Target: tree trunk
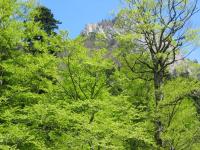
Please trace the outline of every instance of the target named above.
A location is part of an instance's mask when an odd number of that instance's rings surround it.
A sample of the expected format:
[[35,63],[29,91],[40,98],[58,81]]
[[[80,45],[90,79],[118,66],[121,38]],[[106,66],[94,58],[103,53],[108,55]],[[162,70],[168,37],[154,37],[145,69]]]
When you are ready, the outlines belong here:
[[155,102],[155,113],[158,114],[158,116],[156,116],[155,123],[155,135],[154,135],[156,143],[158,146],[158,150],[159,148],[159,147],[163,147],[163,141],[161,137],[161,135],[163,128],[162,123],[159,117],[159,111],[158,105],[159,103],[163,98],[163,93],[162,89],[163,79],[164,72],[155,70],[154,73],[154,86]]

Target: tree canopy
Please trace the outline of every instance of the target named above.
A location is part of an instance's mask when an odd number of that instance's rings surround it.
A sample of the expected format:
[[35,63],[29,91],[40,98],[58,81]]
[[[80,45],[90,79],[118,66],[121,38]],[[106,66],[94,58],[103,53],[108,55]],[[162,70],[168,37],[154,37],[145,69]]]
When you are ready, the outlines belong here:
[[[185,45],[194,40],[198,40],[197,31],[187,28],[187,23],[197,11],[197,1],[193,0],[126,0],[127,7],[123,8],[117,15],[114,21],[108,22],[113,23],[112,30],[103,30],[92,34],[96,37],[81,35],[74,39],[70,39],[66,31],[60,31],[58,27],[59,22],[55,19],[51,10],[32,1],[4,0],[0,2],[0,132],[0,149],[5,150],[100,150],[116,150],[199,150],[200,144],[200,80],[200,64],[183,57],[179,58]],[[87,42],[92,42],[91,48]]]

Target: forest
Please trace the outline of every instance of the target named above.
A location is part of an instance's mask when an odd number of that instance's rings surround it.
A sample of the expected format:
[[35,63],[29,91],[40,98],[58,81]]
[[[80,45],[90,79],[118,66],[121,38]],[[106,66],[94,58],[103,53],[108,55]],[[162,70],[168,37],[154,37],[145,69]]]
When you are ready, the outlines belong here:
[[193,28],[190,23],[193,16],[199,13],[198,0],[124,0],[125,7],[123,6],[112,20],[104,20],[96,24],[93,31],[84,30],[74,39],[70,38],[67,31],[59,29],[60,21],[56,19],[50,9],[32,0],[0,0],[0,150],[200,150],[200,63],[196,60],[191,60],[187,58],[195,47],[199,48],[200,41],[199,29]]

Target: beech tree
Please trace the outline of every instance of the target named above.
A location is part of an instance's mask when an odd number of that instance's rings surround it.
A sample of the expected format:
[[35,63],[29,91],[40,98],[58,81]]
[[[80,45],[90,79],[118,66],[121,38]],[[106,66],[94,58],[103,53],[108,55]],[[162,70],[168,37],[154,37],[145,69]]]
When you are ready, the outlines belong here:
[[[187,27],[189,21],[194,14],[198,12],[197,5],[197,0],[131,0],[127,0],[128,8],[122,10],[118,17],[118,27],[123,26],[122,31],[128,33],[126,34],[131,35],[131,40],[133,40],[137,46],[133,47],[134,51],[139,53],[139,55],[136,59],[131,62],[126,60],[126,54],[124,56],[126,63],[133,72],[136,72],[135,67],[142,64],[146,69],[139,73],[148,73],[152,74],[153,82],[154,86],[155,106],[155,115],[160,113],[159,107],[159,103],[164,99],[163,87],[166,77],[167,70],[170,65],[174,63],[178,60],[176,56],[180,53],[180,50],[192,39],[196,37],[192,36],[195,32]],[[161,136],[163,129],[163,125],[158,114],[154,120],[155,124],[155,140],[159,148],[160,147],[164,147],[164,142]],[[174,149],[172,144],[171,149]],[[141,51],[137,51],[138,48]]]
[[[126,24],[119,31],[124,34],[117,37],[118,43],[114,46],[110,47],[107,36],[96,33],[93,48],[87,48],[85,42],[87,37],[80,36],[75,39],[69,39],[67,32],[61,31],[56,34],[49,34],[41,27],[42,23],[35,21],[35,10],[37,6],[35,1],[0,0],[0,124],[0,149],[5,150],[11,149],[16,150],[53,150],[57,149],[64,150],[98,150],[108,149],[117,150],[131,150],[172,149],[186,149],[199,150],[200,145],[199,94],[200,83],[198,79],[200,65],[190,62],[189,66],[194,69],[193,75],[181,75],[184,66],[178,67],[176,76],[166,74],[169,65],[177,61],[176,54],[182,47],[176,39],[181,31],[186,31],[193,39],[192,32],[183,27],[173,34],[171,28],[175,26],[172,22],[164,28],[164,24],[159,23],[159,14],[151,16],[152,9],[157,5],[164,8],[162,16],[168,15],[164,11],[167,0],[159,5],[154,1],[129,1],[130,9],[123,9],[117,19],[118,25]],[[192,7],[177,7],[178,12],[187,8],[191,14],[187,20],[195,13],[196,3],[190,3],[181,0]],[[189,36],[184,37],[178,41],[185,43]],[[157,49],[160,39],[162,32],[161,48]],[[119,57],[114,57],[116,47],[117,53]],[[40,35],[43,39],[36,39]],[[138,23],[132,24],[135,19]],[[165,17],[165,22],[170,18]],[[176,14],[173,7],[172,12]],[[177,26],[181,24],[177,21]],[[56,56],[50,52],[55,52]],[[181,5],[177,3],[172,5]]]

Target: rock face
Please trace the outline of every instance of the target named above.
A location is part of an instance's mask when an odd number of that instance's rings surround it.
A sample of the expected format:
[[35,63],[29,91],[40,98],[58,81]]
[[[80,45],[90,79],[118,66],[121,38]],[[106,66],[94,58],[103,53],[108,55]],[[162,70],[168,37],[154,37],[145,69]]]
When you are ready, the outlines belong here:
[[83,32],[81,33],[84,35],[89,35],[89,34],[94,32],[98,32],[98,24],[87,24]]
[[172,74],[176,75],[177,73],[176,69],[178,65],[179,66],[182,65],[186,66],[187,65],[184,60],[183,56],[181,54],[177,54],[176,56],[176,60],[178,61],[176,61],[172,64],[170,65],[169,72]]
[[107,33],[114,32],[114,27],[113,29],[115,21],[116,20],[103,20],[99,23],[87,24],[85,28],[82,32],[81,34],[87,36],[88,36],[92,33],[109,34]]
[[103,20],[99,23],[87,24],[84,29],[81,33],[81,35],[87,38],[86,43],[85,41],[85,46],[91,49],[95,49],[101,48],[97,46],[95,42],[97,42],[99,39],[97,37],[98,34],[103,36],[105,44],[107,45],[106,48],[108,49],[112,49],[117,46],[117,42],[114,40],[114,36],[116,33],[114,26],[115,22],[115,20]]
[[177,62],[176,60],[173,64],[170,65],[169,69],[169,73],[172,75],[178,77],[176,76],[189,77],[195,78],[199,80],[200,80],[200,66],[198,62],[199,61],[194,61],[184,58],[185,57],[181,54],[177,54],[176,57]]

